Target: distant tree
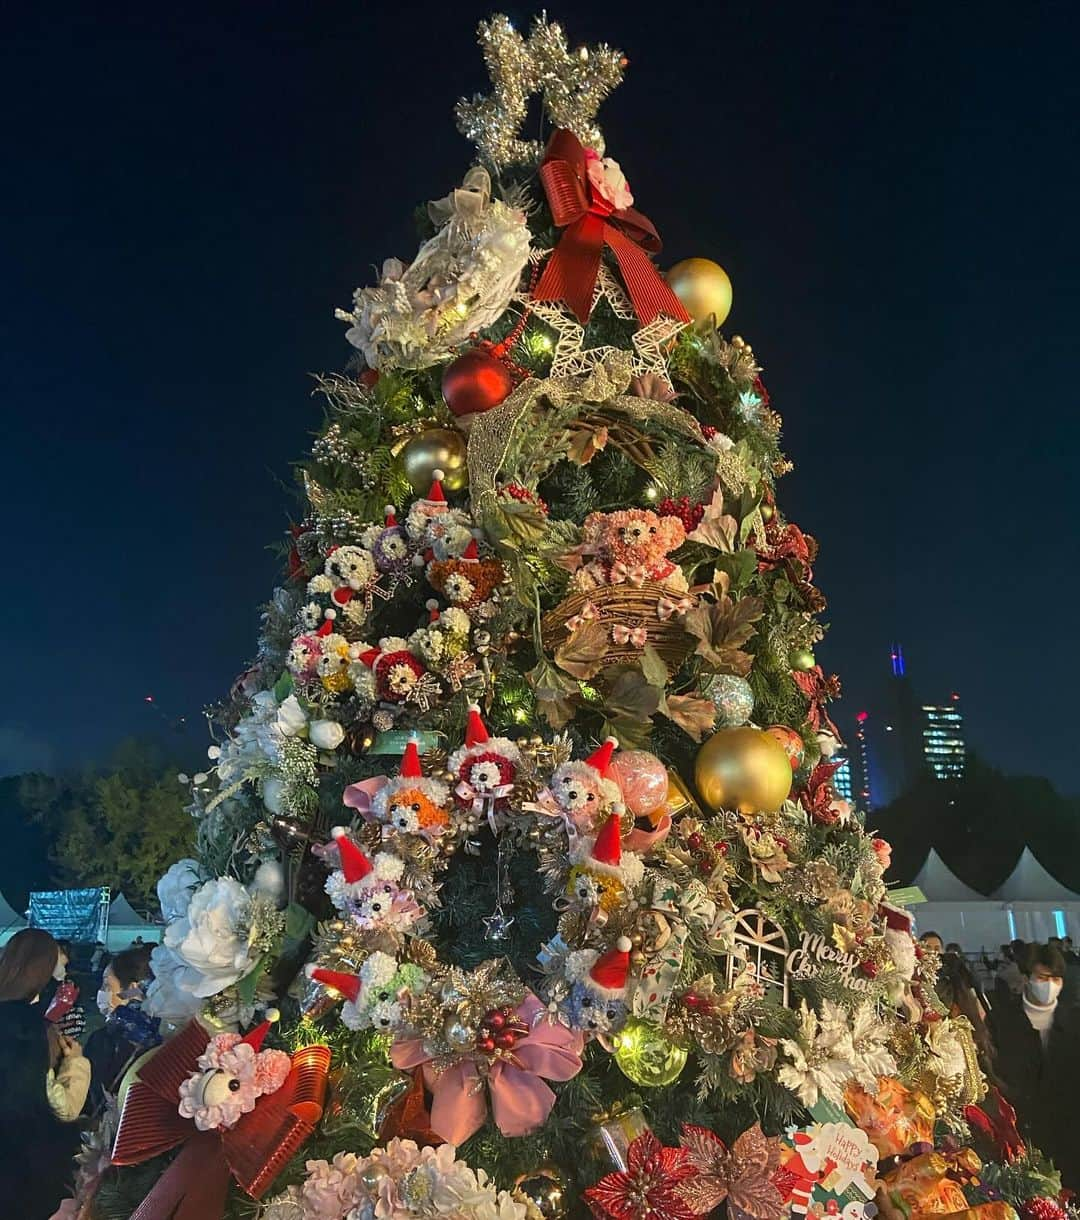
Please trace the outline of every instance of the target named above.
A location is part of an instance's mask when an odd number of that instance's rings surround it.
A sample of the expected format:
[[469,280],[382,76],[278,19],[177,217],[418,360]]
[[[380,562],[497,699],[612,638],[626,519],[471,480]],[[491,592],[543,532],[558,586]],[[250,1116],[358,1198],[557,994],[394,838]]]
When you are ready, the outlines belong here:
[[908,882],[918,870],[932,845],[961,880],[987,895],[1006,879],[1026,845],[1044,866],[1063,884],[1080,892],[1080,799],[1061,796],[1045,778],[1004,775],[972,755],[963,778],[952,781],[923,780],[901,797],[871,815],[870,824],[893,845],[893,870],[897,878]]
[[40,824],[51,847],[49,854],[55,885],[109,885],[114,892],[123,891],[133,905],[153,906],[155,882],[175,859],[193,852],[196,826],[185,808],[188,795],[176,779],[176,770],[155,746],[137,741],[124,742],[107,768],[65,779],[36,775],[23,777],[19,793],[23,806]]

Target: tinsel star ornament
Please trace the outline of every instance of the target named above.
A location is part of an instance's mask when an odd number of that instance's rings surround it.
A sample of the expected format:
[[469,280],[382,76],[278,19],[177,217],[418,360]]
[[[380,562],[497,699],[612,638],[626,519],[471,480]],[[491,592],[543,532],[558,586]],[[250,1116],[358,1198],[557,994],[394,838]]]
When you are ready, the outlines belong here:
[[604,150],[603,136],[596,122],[596,112],[603,101],[620,82],[627,61],[621,52],[605,45],[569,49],[563,28],[541,16],[536,17],[528,38],[521,36],[507,16],[499,14],[478,26],[478,39],[493,86],[493,93],[460,100],[455,108],[459,131],[475,144],[482,157],[497,169],[519,162],[537,161],[543,148],[539,141],[522,139],[518,136],[527,118],[529,98],[540,93],[545,114],[556,127],[569,128],[583,144],[602,154]]
[[[629,362],[631,377],[654,375],[670,388],[666,353],[672,340],[686,324],[661,314],[650,323],[635,330],[632,336],[633,352],[609,345],[588,348],[584,347],[585,329],[563,301],[536,301],[526,291],[515,298],[531,310],[534,315],[557,333],[549,377],[584,375],[610,362]],[[604,298],[617,318],[625,322],[636,322],[631,303],[608,267],[602,265],[599,270],[593,296],[593,309]],[[531,256],[533,262],[541,262],[551,252],[539,251]]]

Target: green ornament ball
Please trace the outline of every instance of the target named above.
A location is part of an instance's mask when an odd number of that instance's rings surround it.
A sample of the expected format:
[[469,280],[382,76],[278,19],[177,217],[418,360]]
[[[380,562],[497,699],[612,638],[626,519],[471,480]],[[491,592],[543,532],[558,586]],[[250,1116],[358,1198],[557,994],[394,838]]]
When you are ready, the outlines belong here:
[[640,1086],[654,1088],[672,1084],[682,1073],[688,1058],[688,1051],[671,1041],[660,1026],[642,1018],[630,1017],[615,1038],[614,1060],[627,1079]]
[[809,648],[801,648],[792,651],[789,658],[792,669],[800,671],[809,671],[816,665],[816,659],[814,654]]

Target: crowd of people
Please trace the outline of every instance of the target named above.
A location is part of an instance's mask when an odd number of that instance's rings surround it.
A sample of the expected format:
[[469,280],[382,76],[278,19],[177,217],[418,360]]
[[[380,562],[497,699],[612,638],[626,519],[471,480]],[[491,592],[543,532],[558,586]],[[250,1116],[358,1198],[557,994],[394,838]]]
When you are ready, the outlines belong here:
[[102,945],[90,966],[99,982],[93,1030],[83,1039],[88,1023],[78,986],[69,975],[71,948],[40,928],[26,928],[14,935],[0,955],[0,1096],[0,1176],[5,1204],[19,1204],[22,1220],[46,1220],[70,1191],[82,1119],[92,1119],[116,1092],[126,1070],[139,1055],[160,1041],[156,1020],[143,1013],[141,1004],[150,974],[151,945],[136,944],[106,960]]
[[1080,1094],[1080,958],[1070,937],[1051,938],[1045,943],[1026,943],[1018,939],[1001,946],[996,960],[984,954],[978,963],[983,968],[981,981],[956,942],[945,944],[937,933],[929,930],[920,937],[921,944],[941,954],[937,993],[953,1015],[963,1015],[971,1021],[982,1067],[988,1079],[1016,1109],[1021,1130],[1061,1169],[1064,1186],[1080,1190],[1080,1129],[1071,1117],[1072,1099]]
[[[75,981],[69,977],[70,947],[43,930],[30,927],[15,934],[0,957],[0,1129],[0,1182],[18,1183],[20,1212],[28,1220],[49,1217],[67,1192],[82,1119],[94,1117],[116,1092],[127,1069],[142,1053],[160,1041],[157,1021],[142,1010],[142,1002],[151,973],[151,946],[138,943],[108,959],[100,945],[89,965],[94,978],[101,981],[95,1000],[100,1020],[83,1041],[88,1022]],[[1072,1099],[1080,1094],[1080,958],[1069,936],[1031,945],[1018,940],[1002,947],[996,960],[984,955],[972,965],[956,943],[945,944],[937,933],[929,930],[919,938],[923,947],[939,954],[938,996],[952,1014],[970,1020],[984,1073],[1016,1109],[1022,1130],[1058,1165],[1065,1185],[1080,1189],[1080,1125],[1071,1121]]]

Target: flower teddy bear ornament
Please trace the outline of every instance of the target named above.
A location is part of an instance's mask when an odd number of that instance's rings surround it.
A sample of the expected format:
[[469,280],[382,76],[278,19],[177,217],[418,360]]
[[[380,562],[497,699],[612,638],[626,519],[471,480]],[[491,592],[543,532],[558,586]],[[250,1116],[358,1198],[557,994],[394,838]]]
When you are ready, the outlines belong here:
[[632,508],[609,513],[590,513],[583,523],[583,541],[571,554],[571,563],[585,561],[574,573],[574,586],[580,590],[588,590],[605,585],[629,584],[640,587],[647,582],[656,582],[683,593],[688,587],[682,568],[666,557],[685,542],[685,529],[678,517],[661,516],[648,509]]
[[260,1048],[272,1021],[278,1020],[277,1009],[270,1009],[262,1023],[243,1037],[234,1033],[221,1033],[212,1038],[197,1062],[197,1068],[180,1087],[179,1113],[184,1117],[192,1119],[199,1131],[220,1130],[233,1127],[243,1115],[252,1112],[259,1097],[277,1092],[285,1082],[292,1068],[292,1058],[284,1051]]

